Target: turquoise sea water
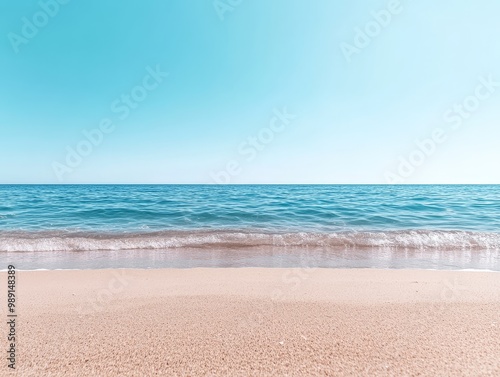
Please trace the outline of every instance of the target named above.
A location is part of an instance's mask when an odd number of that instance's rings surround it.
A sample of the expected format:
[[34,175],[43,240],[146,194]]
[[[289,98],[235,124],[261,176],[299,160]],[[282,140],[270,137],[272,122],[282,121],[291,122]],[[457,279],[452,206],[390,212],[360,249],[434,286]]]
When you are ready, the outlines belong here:
[[[444,260],[449,262],[449,267],[499,269],[500,231],[500,186],[490,185],[458,186],[436,185],[396,186],[374,185],[253,185],[231,186],[207,185],[0,185],[0,252],[24,262],[27,267],[40,268],[58,266],[58,259],[66,267],[96,267],[95,260],[105,267],[125,266],[115,261],[126,260],[129,266],[156,267],[159,259],[161,267],[183,267],[213,265],[295,265],[294,258],[314,258],[315,264],[323,266],[360,267],[356,262],[370,255],[371,262],[361,263],[361,267],[382,267],[376,260],[406,257],[394,267],[432,267]],[[460,263],[449,260],[452,255],[459,255]],[[214,252],[224,254],[212,259]],[[338,261],[351,260],[346,266]]]

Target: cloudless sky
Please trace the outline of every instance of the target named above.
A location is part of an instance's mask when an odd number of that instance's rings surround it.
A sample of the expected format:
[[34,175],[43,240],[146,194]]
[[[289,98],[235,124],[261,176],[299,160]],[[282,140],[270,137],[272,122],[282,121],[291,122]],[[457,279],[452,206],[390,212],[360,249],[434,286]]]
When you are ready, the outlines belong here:
[[[232,183],[385,183],[398,175],[402,183],[500,183],[500,86],[482,90],[476,108],[454,129],[450,111],[474,93],[483,80],[500,82],[500,4],[497,0],[417,1],[403,0],[390,20],[383,18],[392,1],[358,0],[250,0],[234,1],[220,0],[72,1],[54,6],[55,0],[29,1],[0,0],[0,183],[210,183],[226,181]],[[153,90],[136,89],[146,97],[126,114],[112,110],[112,104],[133,91],[153,69],[169,73]],[[83,133],[98,128],[102,119],[110,119],[115,127],[72,167],[67,164],[68,154],[86,139]],[[437,143],[423,159],[415,141],[430,138],[436,129],[444,130],[446,141]],[[277,112],[293,115],[277,132],[269,128]],[[365,47],[357,48],[355,37],[367,27],[373,33]],[[348,44],[358,49],[346,59],[345,49]],[[41,24],[34,33],[25,22]],[[255,136],[260,148],[248,143]],[[378,31],[374,22],[384,23]]]

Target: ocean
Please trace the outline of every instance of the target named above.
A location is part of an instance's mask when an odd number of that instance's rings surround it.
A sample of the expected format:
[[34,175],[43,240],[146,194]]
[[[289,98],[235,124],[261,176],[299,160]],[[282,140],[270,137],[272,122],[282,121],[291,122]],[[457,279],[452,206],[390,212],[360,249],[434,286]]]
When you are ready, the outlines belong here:
[[500,186],[493,185],[196,185],[0,185],[0,254],[5,267],[12,262],[19,269],[159,268],[224,267],[287,267],[470,269],[500,271]]

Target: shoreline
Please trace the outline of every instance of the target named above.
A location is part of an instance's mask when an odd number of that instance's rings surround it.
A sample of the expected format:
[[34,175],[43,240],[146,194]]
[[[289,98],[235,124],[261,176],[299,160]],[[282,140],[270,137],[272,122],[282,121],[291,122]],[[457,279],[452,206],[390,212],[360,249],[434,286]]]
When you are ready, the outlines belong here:
[[[32,270],[28,269],[27,270],[16,268],[17,271],[29,272],[44,271],[99,271],[122,270],[154,271],[163,270],[213,270],[217,269],[224,270],[242,270],[253,269],[288,270],[292,269],[313,270],[343,270],[347,271],[351,270],[364,271],[364,270],[371,271],[445,271],[468,272],[491,272],[500,273],[500,270],[493,270],[470,268],[408,268],[392,268],[370,267],[261,267],[257,266],[255,267],[154,267],[150,268],[136,267],[120,267],[98,268],[40,268]],[[2,269],[0,273],[8,271],[7,269]]]
[[[459,376],[494,375],[500,373],[500,281],[497,272],[442,270],[252,268],[194,268],[186,269],[17,270],[18,330],[17,376],[39,375],[122,376],[143,375],[264,376],[283,375],[320,376],[455,375]],[[0,272],[0,286],[7,286],[6,272]],[[7,375],[9,371],[4,361],[0,368],[0,375]],[[5,300],[5,289],[1,289],[0,299]]]

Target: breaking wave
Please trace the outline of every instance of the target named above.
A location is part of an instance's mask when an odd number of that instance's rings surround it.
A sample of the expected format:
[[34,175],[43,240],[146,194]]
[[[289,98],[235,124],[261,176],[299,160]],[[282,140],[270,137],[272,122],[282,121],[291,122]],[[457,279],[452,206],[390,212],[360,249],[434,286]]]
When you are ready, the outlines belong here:
[[254,231],[207,231],[200,230],[196,231],[166,231],[156,232],[110,233],[55,231],[0,231],[0,251],[9,252],[76,251],[182,249],[191,248],[214,249],[218,248],[234,249],[263,247],[284,248],[289,247],[334,249],[371,248],[423,250],[500,250],[500,233],[486,232],[419,230],[381,231],[374,232],[358,231],[323,233],[305,232],[277,233]]

